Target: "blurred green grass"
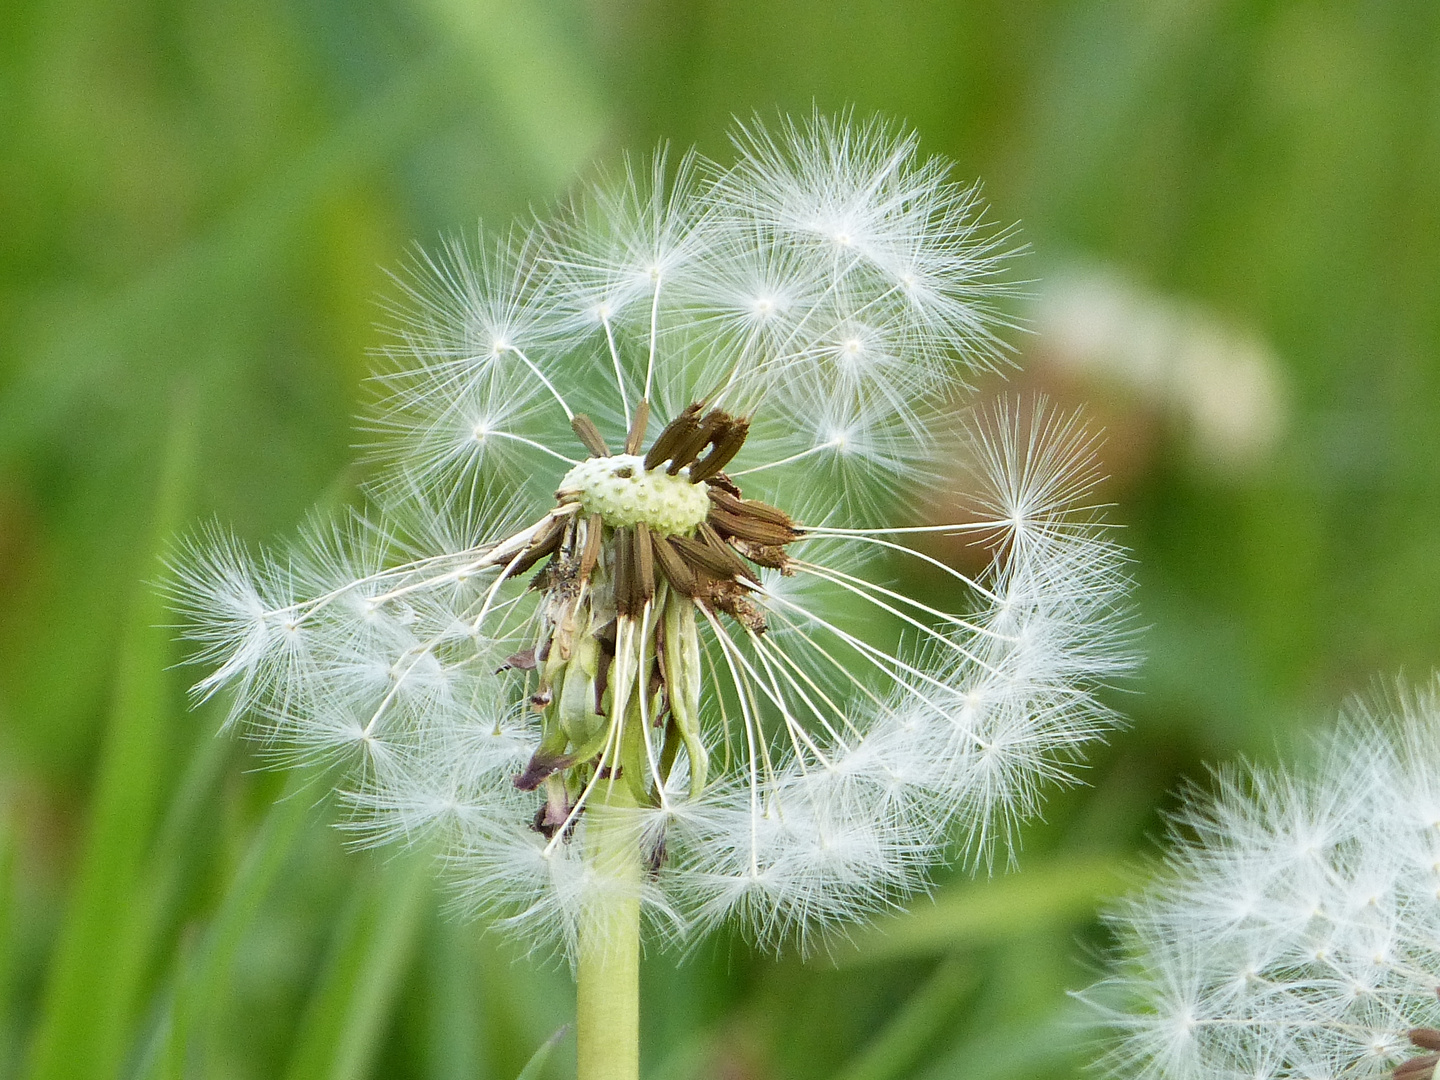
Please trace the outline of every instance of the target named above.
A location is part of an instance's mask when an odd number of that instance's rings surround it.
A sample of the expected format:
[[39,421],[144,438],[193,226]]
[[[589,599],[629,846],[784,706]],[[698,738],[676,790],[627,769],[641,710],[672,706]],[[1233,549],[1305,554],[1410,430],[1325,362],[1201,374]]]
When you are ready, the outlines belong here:
[[[1427,2],[854,3],[648,0],[539,3],[174,0],[14,0],[0,8],[0,987],[0,1076],[515,1077],[573,1009],[567,973],[442,914],[423,867],[351,851],[325,825],[324,778],[291,781],[259,770],[250,750],[214,736],[214,710],[191,712],[153,581],[172,532],[214,514],[254,540],[285,532],[315,499],[344,499],[353,486],[349,422],[378,333],[373,299],[408,247],[557,196],[589,162],[666,139],[722,156],[730,116],[853,106],[906,118],[966,176],[983,177],[998,219],[1022,220],[1036,292],[1075,265],[1112,269],[1149,295],[1190,303],[1266,342],[1287,388],[1284,436],[1241,470],[1196,455],[1186,425],[1123,382],[1056,377],[1042,337],[1023,342],[1029,386],[1089,402],[1111,430],[1114,513],[1135,553],[1146,669],[1117,704],[1135,720],[1027,833],[1018,877],[948,883],[887,934],[834,945],[836,965],[752,956],[741,941],[712,941],[684,960],[658,949],[645,959],[646,1068],[655,1077],[1071,1076],[1086,1052],[1065,1029],[1066,989],[1086,982],[1102,939],[1092,912],[1114,869],[1148,847],[1175,782],[1239,751],[1265,756],[1378,672],[1430,670],[1440,635],[1440,9]],[[574,1052],[562,1043],[542,1075],[565,1076]]]

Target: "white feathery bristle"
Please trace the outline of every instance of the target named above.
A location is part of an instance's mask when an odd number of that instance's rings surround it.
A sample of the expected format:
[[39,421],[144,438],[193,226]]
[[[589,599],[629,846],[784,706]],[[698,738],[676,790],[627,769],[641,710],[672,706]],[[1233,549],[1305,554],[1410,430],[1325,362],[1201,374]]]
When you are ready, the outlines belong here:
[[1416,692],[1398,686],[1374,705],[1355,705],[1306,767],[1267,769],[1251,767],[1221,772],[1212,797],[1192,793],[1189,807],[1176,819],[1176,846],[1157,880],[1110,916],[1120,943],[1116,973],[1084,994],[1114,1037],[1103,1063],[1114,1075],[1183,1080],[1220,1076],[1375,1078],[1422,1052],[1408,1032],[1440,1022],[1440,894],[1437,890],[1436,754],[1440,751],[1440,683]]

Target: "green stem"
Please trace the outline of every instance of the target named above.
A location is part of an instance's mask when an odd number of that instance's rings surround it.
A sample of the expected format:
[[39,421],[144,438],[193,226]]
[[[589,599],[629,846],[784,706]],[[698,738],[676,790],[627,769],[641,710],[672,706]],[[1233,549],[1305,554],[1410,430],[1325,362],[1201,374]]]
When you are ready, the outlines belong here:
[[599,885],[587,902],[579,927],[578,989],[577,1000],[578,1080],[639,1080],[639,1006],[640,890],[644,871],[632,813],[635,803],[627,783],[602,781],[594,794],[599,797],[587,807],[585,818],[585,857]]

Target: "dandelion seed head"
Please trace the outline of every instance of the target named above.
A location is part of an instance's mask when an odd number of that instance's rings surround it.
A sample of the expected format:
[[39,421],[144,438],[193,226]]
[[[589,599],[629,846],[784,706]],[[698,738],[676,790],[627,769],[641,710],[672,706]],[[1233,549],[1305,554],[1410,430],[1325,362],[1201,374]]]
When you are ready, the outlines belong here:
[[[571,952],[585,912],[620,893],[639,899],[656,934],[679,939],[734,919],[765,946],[813,942],[831,926],[892,905],[925,885],[927,867],[954,856],[978,865],[1112,720],[1094,693],[1130,664],[1123,633],[1124,559],[1090,509],[1087,437],[1072,422],[997,408],[972,426],[972,514],[948,527],[973,534],[994,556],[985,572],[967,576],[910,543],[941,470],[936,427],[966,376],[999,361],[1008,234],[985,224],[979,198],[897,125],[817,115],[807,122],[738,128],[736,163],[723,166],[687,153],[627,162],[532,227],[414,255],[398,278],[394,331],[365,421],[377,478],[366,490],[374,510],[332,522],[317,516],[290,546],[255,553],[213,528],[177,553],[176,593],[208,673],[195,694],[229,693],[235,715],[281,760],[340,759],[351,767],[345,827],[361,841],[435,845],[462,910],[491,912],[537,947]],[[601,828],[645,868],[637,878],[585,855]],[[942,583],[917,595],[905,582],[912,571]]]
[[[1422,839],[1430,827],[1409,796],[1433,769],[1433,759],[1415,750],[1435,746],[1440,727],[1440,682],[1421,691],[1393,688],[1372,705],[1352,705],[1339,729],[1319,742],[1309,764],[1288,770],[1251,767],[1219,774],[1214,795],[1195,794],[1177,822],[1176,845],[1157,881],[1111,915],[1120,942],[1117,972],[1086,993],[1113,1036],[1104,1065],[1118,1076],[1191,1077],[1230,1075],[1377,1077],[1432,1048],[1411,1034],[1440,1020],[1440,954],[1431,856]],[[1192,1032],[1183,1042],[1157,1039],[1182,987],[1193,1006]]]

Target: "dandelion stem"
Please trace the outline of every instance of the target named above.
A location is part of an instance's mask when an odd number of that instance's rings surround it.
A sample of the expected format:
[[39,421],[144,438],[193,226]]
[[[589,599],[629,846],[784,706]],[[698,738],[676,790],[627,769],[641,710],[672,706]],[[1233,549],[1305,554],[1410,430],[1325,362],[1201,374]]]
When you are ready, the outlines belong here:
[[627,783],[603,786],[586,814],[585,858],[598,884],[589,897],[580,918],[577,981],[578,1080],[639,1080],[639,1003],[640,889],[644,872],[638,836],[633,823],[634,798]]

